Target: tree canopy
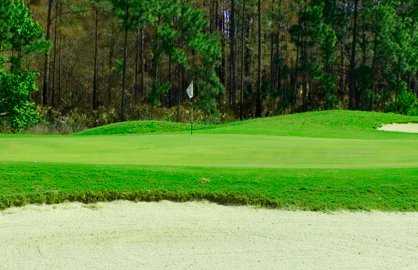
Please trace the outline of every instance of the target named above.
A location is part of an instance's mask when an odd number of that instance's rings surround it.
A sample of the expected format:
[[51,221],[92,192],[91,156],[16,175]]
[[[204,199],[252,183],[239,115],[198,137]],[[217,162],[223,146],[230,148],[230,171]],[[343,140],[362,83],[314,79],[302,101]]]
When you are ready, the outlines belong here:
[[[178,0],[149,0],[145,1],[137,0],[111,0],[114,7],[115,13],[121,22],[121,28],[127,31],[135,31],[140,28],[144,28],[153,35],[150,46],[152,58],[152,86],[147,100],[154,105],[161,105],[161,96],[166,95],[172,87],[170,81],[162,79],[160,68],[163,57],[170,58],[170,64],[179,66],[191,80],[195,80],[199,92],[198,99],[200,108],[211,113],[217,110],[216,99],[223,89],[216,72],[221,57],[220,44],[216,35],[207,32],[208,22],[203,11],[195,8],[192,4]],[[123,59],[124,63],[128,59]]]
[[35,105],[31,100],[30,95],[37,89],[36,84],[37,73],[25,67],[25,58],[32,54],[40,53],[45,49],[47,45],[44,39],[43,30],[39,23],[34,21],[29,10],[23,1],[17,0],[6,0],[0,2],[0,103],[0,117],[4,118],[10,125],[13,129],[18,130],[26,127],[37,121],[37,113]]
[[[296,1],[280,0],[216,0],[210,1],[152,0],[37,0],[28,2],[34,17],[42,24],[45,35],[54,46],[42,56],[26,57],[41,52],[43,35],[41,27],[34,22],[23,2],[7,0],[2,3],[2,13],[6,18],[1,24],[2,44],[2,74],[20,76],[19,80],[38,84],[43,91],[32,94],[34,87],[22,87],[31,91],[20,91],[11,78],[2,80],[3,85],[11,84],[16,86],[1,92],[1,116],[18,128],[31,123],[27,120],[18,125],[14,111],[24,107],[35,109],[30,97],[38,104],[65,116],[74,112],[99,118],[106,114],[106,122],[120,120],[157,117],[180,121],[191,106],[184,92],[191,80],[195,81],[197,94],[193,104],[203,118],[212,117],[216,119],[247,118],[283,113],[340,108],[400,112],[406,114],[418,114],[418,27],[416,23],[418,6],[417,1],[379,0]],[[26,94],[18,99],[20,103],[11,100],[7,90]],[[31,69],[39,70],[43,80],[37,80]]]

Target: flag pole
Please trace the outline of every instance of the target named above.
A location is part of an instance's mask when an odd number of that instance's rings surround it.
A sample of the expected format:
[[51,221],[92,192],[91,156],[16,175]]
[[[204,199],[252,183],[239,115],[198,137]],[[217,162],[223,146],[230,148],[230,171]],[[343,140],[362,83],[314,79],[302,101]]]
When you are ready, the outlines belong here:
[[194,89],[193,80],[187,89],[186,92],[190,100],[191,107],[190,114],[190,134],[193,135],[193,123],[194,119],[193,118],[194,110],[193,105]]
[[193,116],[194,112],[193,103],[193,99],[191,99],[191,122],[190,127],[191,127],[190,131],[192,136],[193,134],[193,126],[194,116],[193,118],[194,114]]

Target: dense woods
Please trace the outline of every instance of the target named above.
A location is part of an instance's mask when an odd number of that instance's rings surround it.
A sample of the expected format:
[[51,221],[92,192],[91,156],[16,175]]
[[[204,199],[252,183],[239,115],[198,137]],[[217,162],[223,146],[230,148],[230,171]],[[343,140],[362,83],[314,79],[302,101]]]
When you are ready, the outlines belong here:
[[418,3],[413,0],[404,1],[384,0],[299,0],[295,1],[277,0],[214,0],[208,1],[156,0],[26,0],[35,20],[42,24],[46,37],[51,43],[50,50],[27,60],[27,64],[40,72],[38,81],[39,91],[33,94],[33,100],[38,104],[64,114],[76,111],[87,114],[105,112],[114,116],[114,120],[152,117],[151,111],[157,108],[173,113],[173,119],[181,120],[182,110],[191,106],[184,91],[191,81],[195,82],[196,97],[193,102],[196,109],[213,119],[230,118],[245,118],[300,111],[340,108],[393,111],[409,114],[418,114],[417,104],[418,38],[417,33]]

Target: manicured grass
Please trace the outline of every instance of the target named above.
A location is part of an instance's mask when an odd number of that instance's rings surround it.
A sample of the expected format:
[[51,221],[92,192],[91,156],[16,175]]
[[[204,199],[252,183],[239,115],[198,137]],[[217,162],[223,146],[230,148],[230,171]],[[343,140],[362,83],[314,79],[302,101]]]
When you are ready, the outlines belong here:
[[211,126],[200,125],[194,136],[188,134],[189,125],[185,124],[149,121],[121,123],[94,129],[72,136],[28,136],[14,135],[0,136],[0,207],[38,202],[60,202],[65,200],[89,202],[100,200],[126,199],[135,200],[156,200],[167,199],[179,201],[198,199],[205,199],[220,203],[251,204],[273,207],[318,210],[354,209],[361,210],[418,211],[418,135],[382,132],[374,129],[384,123],[403,122],[417,122],[417,118],[391,114],[341,111],[328,111],[290,115]]
[[395,168],[418,167],[418,140],[407,139],[373,140],[297,137],[229,134],[197,134],[192,136],[181,134],[163,135],[142,136],[138,135],[122,136],[45,136],[5,137],[0,140],[0,162],[37,162],[46,163],[50,162],[84,164],[175,166],[249,168]]
[[[173,133],[190,132],[190,124],[185,123],[181,123],[162,121],[130,121],[126,122],[121,122],[94,128],[79,132],[78,135],[112,135],[117,134],[121,135],[126,134],[152,134]],[[211,125],[198,124],[194,124],[194,129],[201,129],[210,128]]]
[[379,131],[376,129],[384,124],[418,122],[418,117],[400,115],[398,114],[373,112],[349,111],[337,110],[335,111],[307,112],[307,113],[294,114],[232,123],[224,125],[214,129],[202,131],[206,133],[225,134],[257,134],[281,136],[291,136],[310,137],[333,138],[370,139],[394,139],[403,138],[418,139],[417,134],[412,134],[392,133]]
[[[234,122],[218,125],[211,125],[195,124],[195,133],[218,134],[236,134],[259,135],[291,136],[306,137],[337,138],[374,139],[391,139],[404,138],[417,139],[417,136],[413,134],[391,133],[379,131],[376,129],[384,124],[418,122],[418,117],[408,116],[390,113],[335,110],[336,111],[326,111],[302,113],[265,118]],[[103,135],[126,134],[153,134],[182,133],[189,132],[190,126],[186,123],[177,123],[153,121],[133,121],[113,124],[84,131],[79,133],[81,135]]]
[[56,203],[67,201],[95,202],[120,199],[150,201],[170,199],[174,201],[205,200],[226,204],[246,204],[289,209],[316,210],[337,210],[342,209],[357,210],[418,211],[418,169],[385,169],[339,170],[305,169],[301,170],[279,169],[241,169],[219,168],[161,167],[112,166],[95,165],[57,164],[3,163],[0,167],[0,208],[23,205],[29,203]]

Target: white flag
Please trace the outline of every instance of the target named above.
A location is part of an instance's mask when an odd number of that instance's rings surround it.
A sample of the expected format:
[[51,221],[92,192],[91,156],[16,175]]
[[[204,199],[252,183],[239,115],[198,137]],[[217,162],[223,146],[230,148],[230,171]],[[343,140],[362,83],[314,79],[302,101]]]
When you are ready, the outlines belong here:
[[186,91],[188,96],[190,97],[188,98],[192,99],[194,96],[194,91],[193,80],[189,86]]

